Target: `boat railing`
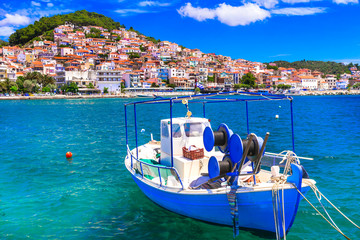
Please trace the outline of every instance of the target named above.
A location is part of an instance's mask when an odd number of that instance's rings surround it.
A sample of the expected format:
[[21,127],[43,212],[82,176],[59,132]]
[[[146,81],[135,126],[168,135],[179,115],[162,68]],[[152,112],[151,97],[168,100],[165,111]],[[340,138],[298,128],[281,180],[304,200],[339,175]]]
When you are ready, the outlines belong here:
[[[182,189],[184,189],[184,187],[179,174],[176,168],[172,167],[145,162],[139,159],[135,156],[134,155],[130,149],[128,145],[127,148],[127,157],[130,158],[131,169],[140,174],[141,174],[142,178],[146,178],[149,179],[149,175],[148,177],[144,172],[144,165],[158,170],[156,170],[159,180],[159,184],[160,186],[164,186],[167,184],[166,183],[162,181],[166,181],[165,178],[161,178],[161,169],[165,170],[166,172],[170,171],[172,177],[173,176],[174,176],[177,182],[180,183]],[[167,174],[163,172],[163,177]],[[140,170],[137,168],[137,164],[139,166]],[[174,175],[175,172],[175,177]]]

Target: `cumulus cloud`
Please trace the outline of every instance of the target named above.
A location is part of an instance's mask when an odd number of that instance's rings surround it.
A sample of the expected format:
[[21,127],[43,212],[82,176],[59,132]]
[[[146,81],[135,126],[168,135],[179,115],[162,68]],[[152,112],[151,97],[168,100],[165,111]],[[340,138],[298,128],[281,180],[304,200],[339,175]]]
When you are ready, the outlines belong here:
[[15,32],[14,28],[12,27],[7,26],[3,26],[1,27],[0,28],[0,36],[4,36],[6,37],[10,35],[14,32]]
[[33,1],[31,1],[31,5],[39,7],[40,5],[41,7],[41,3]]
[[144,7],[148,6],[153,7],[162,7],[169,6],[172,4],[170,3],[163,3],[156,1],[141,1],[143,2],[139,2],[138,5]]
[[319,8],[313,7],[314,8],[309,7],[305,7],[303,8],[284,8],[271,10],[271,13],[274,14],[280,15],[295,16],[313,15],[319,13],[323,13],[327,10],[325,8],[317,7]]
[[177,10],[180,15],[184,17],[188,17],[196,19],[198,21],[203,21],[209,19],[214,19],[216,15],[215,12],[215,10],[206,8],[194,7],[193,7],[191,3],[187,3],[186,5]]
[[268,9],[274,8],[279,2],[278,0],[253,0],[253,2],[260,6],[262,6]]
[[12,15],[10,14],[5,14],[5,19],[2,19],[0,22],[0,26],[11,25],[19,26],[26,25],[30,23],[30,18],[26,16],[24,16],[17,14]]
[[235,7],[224,3],[219,5],[219,6],[216,10],[216,14],[219,21],[226,24],[230,26],[247,25],[253,22],[260,21],[270,17],[270,12],[266,10],[261,8],[257,5],[256,4],[248,3],[242,6],[236,7]]
[[49,7],[53,7],[54,5],[55,4],[48,2],[50,3],[47,3],[48,8]]
[[360,2],[357,0],[333,0],[334,3],[339,4],[346,4],[353,3],[356,4]]
[[251,3],[247,3],[242,6],[235,7],[224,3],[220,4],[217,8],[213,9],[194,7],[189,3],[179,9],[178,12],[181,16],[194,18],[199,21],[204,21],[204,20],[217,18],[221,22],[230,26],[247,25],[253,22],[263,20],[270,17],[270,12],[266,10],[259,7],[259,5]]

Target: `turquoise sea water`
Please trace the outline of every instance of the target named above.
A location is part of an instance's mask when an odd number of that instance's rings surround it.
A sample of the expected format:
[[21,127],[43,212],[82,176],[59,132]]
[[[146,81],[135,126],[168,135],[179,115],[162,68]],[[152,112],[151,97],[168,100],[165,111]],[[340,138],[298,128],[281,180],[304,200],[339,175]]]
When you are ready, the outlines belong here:
[[[177,215],[159,207],[146,198],[131,179],[123,164],[123,160],[126,153],[123,103],[132,100],[114,99],[91,99],[87,100],[46,100],[24,101],[0,101],[0,239],[232,239],[232,228],[213,225]],[[303,156],[314,157],[316,161],[306,161],[302,162],[312,178],[317,181],[319,189],[349,217],[360,225],[360,182],[360,96],[325,96],[321,97],[295,97],[294,105],[296,152]],[[275,152],[291,148],[289,109],[289,102],[279,101],[271,103],[249,103],[250,119],[250,131],[263,137],[268,130],[271,134],[266,150]],[[308,206],[306,202],[302,200],[294,225],[288,235],[288,239],[341,239],[342,237]],[[246,130],[245,105],[238,103],[225,106],[216,104],[207,107],[206,112],[214,128],[221,122],[227,123],[234,131],[245,137]],[[168,106],[147,106],[138,108],[139,129],[145,130],[139,137],[139,143],[144,143],[150,139],[150,131],[158,139],[159,119],[168,117]],[[339,215],[329,209],[338,225],[351,239],[360,239],[360,230],[356,230]],[[263,239],[264,237],[241,231],[238,239]],[[175,116],[184,116],[186,112],[183,105],[175,108]],[[190,110],[196,115],[200,115],[202,107],[190,105]],[[73,161],[67,161],[64,154],[68,151],[73,152]],[[133,133],[133,125],[130,125],[130,137]],[[277,113],[281,118],[275,119]],[[129,110],[129,118],[133,117]],[[315,203],[315,197],[310,197]]]

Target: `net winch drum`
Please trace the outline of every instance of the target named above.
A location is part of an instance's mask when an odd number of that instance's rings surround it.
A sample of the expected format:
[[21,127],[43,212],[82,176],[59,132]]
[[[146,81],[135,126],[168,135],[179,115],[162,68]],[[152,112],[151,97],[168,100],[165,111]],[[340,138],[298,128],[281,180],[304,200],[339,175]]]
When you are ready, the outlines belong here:
[[[251,144],[248,152],[247,158],[252,162],[254,162],[257,158],[261,148],[264,141],[261,137],[257,137],[254,133],[255,137],[252,138],[252,142],[249,144]],[[246,147],[249,142],[249,136],[247,139],[243,140],[243,146]]]
[[263,142],[262,138],[256,136],[252,138],[252,142],[251,143],[249,143],[249,139],[250,135],[246,138],[248,139],[242,140],[241,137],[237,134],[233,134],[230,139],[229,148],[229,153],[231,160],[234,164],[240,162],[241,159],[248,144],[251,144],[250,145],[250,147],[246,157],[251,161],[254,162],[258,159],[258,154],[260,154],[260,150],[262,146]]
[[230,138],[233,134],[233,132],[226,124],[222,123],[223,124],[220,124],[217,131],[213,131],[210,127],[206,127],[204,131],[203,138],[204,145],[205,149],[209,152],[213,149],[214,146],[218,146],[219,150],[223,153],[227,152],[229,147]]
[[227,155],[225,155],[222,160],[223,161],[218,161],[214,156],[210,157],[208,165],[208,171],[210,179],[214,178],[232,171],[233,164],[229,156]]
[[231,160],[234,164],[240,162],[241,159],[244,151],[243,141],[242,141],[240,136],[237,134],[233,134],[230,139],[229,144],[229,153]]

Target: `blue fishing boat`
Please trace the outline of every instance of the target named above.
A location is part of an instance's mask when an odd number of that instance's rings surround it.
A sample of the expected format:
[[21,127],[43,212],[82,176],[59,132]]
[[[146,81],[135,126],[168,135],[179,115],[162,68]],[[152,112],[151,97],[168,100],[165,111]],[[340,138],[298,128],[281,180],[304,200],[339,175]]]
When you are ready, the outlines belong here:
[[[189,217],[207,222],[229,226],[233,228],[235,237],[240,229],[248,229],[252,231],[266,231],[276,234],[277,238],[285,237],[293,224],[298,210],[299,203],[310,187],[315,185],[315,181],[310,178],[299,160],[312,159],[296,156],[294,143],[292,98],[288,96],[245,92],[246,93],[229,92],[167,98],[163,98],[125,103],[125,121],[127,154],[125,158],[125,165],[134,180],[144,194],[155,203],[173,212]],[[279,153],[264,152],[270,133],[261,137],[249,131],[248,103],[254,101],[288,101],[291,116],[292,144],[293,148]],[[222,123],[217,126],[212,126],[208,117],[212,114],[206,111],[206,105],[214,103],[224,104],[241,102],[246,104],[247,136],[242,136],[233,132],[227,123]],[[169,118],[160,119],[160,141],[154,140],[152,136],[147,142],[139,143],[138,130],[137,107],[142,105],[155,106],[152,104],[169,104]],[[193,116],[189,108],[196,103],[203,107],[201,116]],[[174,107],[177,103],[184,105],[186,110],[182,116],[174,116]],[[135,134],[135,139],[129,140],[130,131],[129,125]],[[130,124],[129,110],[133,111]],[[130,142],[134,142],[134,146],[130,147]]]

